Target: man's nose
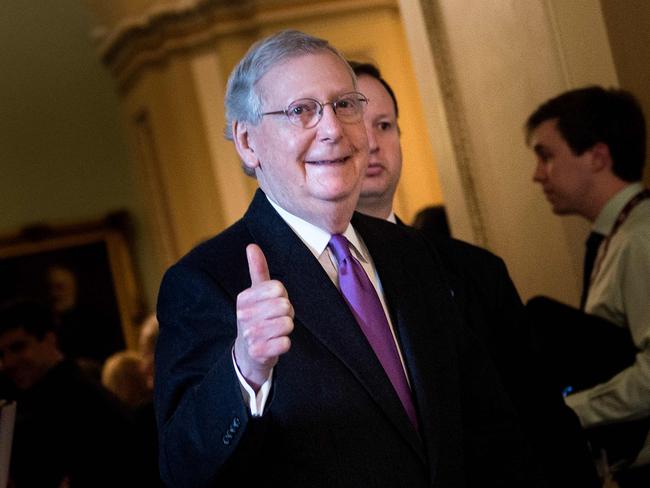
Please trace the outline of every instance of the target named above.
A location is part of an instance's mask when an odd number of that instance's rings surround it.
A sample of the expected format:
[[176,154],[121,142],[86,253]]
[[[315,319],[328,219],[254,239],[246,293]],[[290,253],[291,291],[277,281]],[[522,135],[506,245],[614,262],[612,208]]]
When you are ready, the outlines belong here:
[[336,141],[341,138],[342,130],[341,122],[336,114],[332,104],[329,103],[323,106],[323,111],[321,119],[318,125],[319,133],[321,140],[329,140]]
[[368,142],[369,152],[372,154],[378,151],[380,149],[379,148],[376,135],[374,130],[372,126],[370,125],[366,125],[366,130]]
[[533,181],[535,182],[539,182],[543,181],[546,177],[546,173],[545,168],[542,162],[538,160],[533,174]]

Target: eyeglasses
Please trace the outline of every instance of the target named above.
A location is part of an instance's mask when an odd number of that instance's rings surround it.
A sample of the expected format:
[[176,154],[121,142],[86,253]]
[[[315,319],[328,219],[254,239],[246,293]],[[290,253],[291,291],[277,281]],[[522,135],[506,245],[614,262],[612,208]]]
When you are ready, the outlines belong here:
[[342,95],[335,100],[331,102],[322,103],[315,99],[310,98],[306,98],[295,100],[284,110],[261,113],[261,116],[285,114],[292,125],[306,129],[315,127],[320,121],[322,117],[325,105],[331,105],[334,112],[340,121],[346,123],[352,123],[360,121],[369,99],[359,92],[351,92]]

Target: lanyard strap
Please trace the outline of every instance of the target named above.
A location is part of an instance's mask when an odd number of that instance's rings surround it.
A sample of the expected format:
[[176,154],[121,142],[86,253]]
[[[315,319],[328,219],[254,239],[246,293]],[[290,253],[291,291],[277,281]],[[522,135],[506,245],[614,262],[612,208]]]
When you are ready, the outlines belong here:
[[598,257],[592,273],[590,277],[590,284],[598,273],[609,247],[610,242],[612,238],[621,226],[627,219],[634,208],[642,201],[647,198],[650,198],[650,189],[644,189],[629,200],[620,212],[613,226],[611,231],[606,238],[602,246],[602,252],[598,252]]

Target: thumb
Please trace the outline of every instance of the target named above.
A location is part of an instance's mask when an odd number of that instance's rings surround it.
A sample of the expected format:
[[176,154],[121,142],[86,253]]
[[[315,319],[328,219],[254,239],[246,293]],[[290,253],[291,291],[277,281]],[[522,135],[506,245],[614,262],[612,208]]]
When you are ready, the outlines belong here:
[[261,282],[270,280],[270,276],[266,259],[260,247],[255,244],[249,244],[246,249],[249,272],[251,280],[251,287]]

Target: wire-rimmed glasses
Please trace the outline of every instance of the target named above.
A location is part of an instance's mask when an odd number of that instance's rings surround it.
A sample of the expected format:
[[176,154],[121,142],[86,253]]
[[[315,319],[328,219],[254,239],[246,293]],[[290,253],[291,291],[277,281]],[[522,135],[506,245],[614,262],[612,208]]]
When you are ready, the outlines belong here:
[[349,92],[340,96],[334,101],[321,103],[320,101],[310,98],[304,98],[293,101],[285,110],[274,111],[262,113],[260,116],[284,114],[292,125],[306,129],[312,128],[316,126],[322,118],[324,107],[327,105],[331,105],[335,114],[340,121],[346,123],[352,123],[360,121],[368,101],[367,97],[361,93],[357,92]]

